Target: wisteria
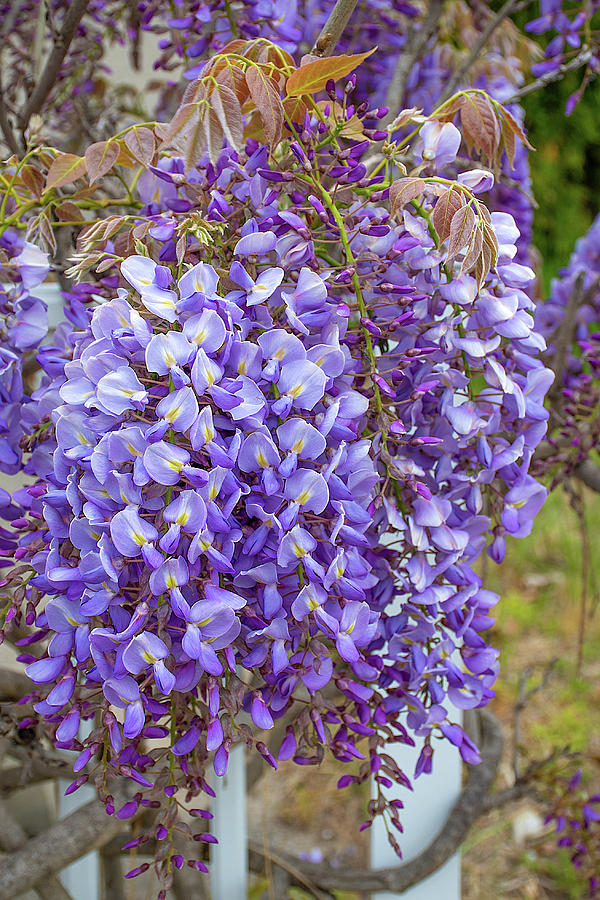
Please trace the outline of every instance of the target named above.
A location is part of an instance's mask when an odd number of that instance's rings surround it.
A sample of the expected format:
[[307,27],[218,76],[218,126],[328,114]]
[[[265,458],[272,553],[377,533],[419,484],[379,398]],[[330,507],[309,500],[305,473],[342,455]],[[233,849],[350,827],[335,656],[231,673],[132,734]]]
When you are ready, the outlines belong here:
[[0,376],[0,469],[8,474],[15,474],[21,467],[21,455],[20,440],[24,433],[20,423],[23,406],[29,402],[26,365],[29,352],[35,350],[46,336],[48,328],[47,305],[35,296],[36,289],[47,277],[49,270],[48,256],[34,245],[26,241],[15,231],[8,230],[0,238],[0,315],[2,342],[0,350],[1,363]]
[[[567,352],[559,386],[565,399],[560,427],[573,446],[583,410],[595,409],[597,248],[591,231],[550,300],[534,315],[528,144],[519,107],[502,105],[522,82],[527,44],[506,31],[449,98],[443,92],[458,63],[452,41],[424,48],[392,110],[385,104],[398,57],[423,25],[420,5],[376,3],[367,27],[358,18],[343,39],[330,76],[309,56],[298,68],[292,55],[311,51],[326,13],[324,4],[277,3],[228,5],[140,3],[128,28],[160,34],[159,70],[185,75],[189,85],[174,116],[167,113],[176,90],[162,94],[158,107],[170,122],[134,124],[88,149],[84,156],[28,145],[27,165],[12,158],[8,227],[0,237],[3,301],[0,458],[5,471],[29,475],[28,487],[1,497],[3,574],[0,638],[14,640],[32,683],[32,714],[21,721],[76,757],[70,793],[91,780],[110,815],[127,821],[146,811],[143,830],[126,846],[149,845],[163,899],[180,867],[207,868],[193,849],[181,854],[179,831],[203,845],[214,841],[206,821],[195,834],[189,819],[210,820],[211,777],[225,775],[232,745],[243,741],[276,769],[279,761],[318,766],[328,754],[351,767],[340,776],[339,788],[373,779],[377,789],[362,827],[382,815],[398,853],[402,803],[387,792],[432,770],[438,738],[452,742],[468,764],[480,762],[479,748],[456,721],[455,710],[483,707],[492,699],[500,663],[488,636],[498,596],[488,590],[475,565],[485,554],[496,563],[505,558],[507,537],[527,537],[547,494],[532,461],[549,428],[545,401],[555,376],[546,366],[575,291],[578,353]],[[65,295],[67,319],[46,343],[45,311],[34,290],[49,274],[48,258],[31,240],[52,248],[60,224],[79,232],[73,257],[62,277],[75,280]],[[598,440],[593,424],[575,450],[565,450],[550,419],[557,462],[575,467]],[[386,742],[418,743],[422,748],[415,772],[402,772],[385,751]],[[447,29],[488,22],[490,11],[457,3]],[[38,371],[25,388],[21,369],[34,350]],[[91,8],[99,20],[116,12],[101,2]],[[353,71],[373,45],[387,48]]]
[[600,218],[596,218],[590,229],[577,243],[569,264],[552,283],[550,297],[536,308],[537,327],[545,336],[559,367],[558,400],[553,409],[553,426],[544,459],[538,461],[538,468],[552,477],[552,483],[556,484],[585,460],[598,445],[600,435],[597,411],[600,398],[598,376],[600,365],[600,334],[598,327],[600,304]]
[[566,850],[575,869],[586,875],[591,897],[597,896],[600,885],[596,864],[598,849],[600,813],[598,806],[600,802],[600,795],[590,793],[583,783],[581,768],[571,777],[557,778],[553,785],[552,812],[546,817],[545,824],[553,823],[557,837],[557,846]]
[[[292,139],[284,166],[272,167],[267,148],[250,139],[241,153],[227,149],[186,174],[182,159],[164,158],[137,182],[148,243],[120,263],[121,284],[93,311],[71,296],[72,333],[65,326],[39,358],[46,375],[31,404],[27,468],[43,480],[25,498],[32,513],[20,521],[19,568],[35,570],[10,601],[8,618],[19,623],[25,596],[37,628],[21,645],[51,637],[42,658],[22,657],[37,688],[34,707],[59,746],[79,750],[76,773],[87,767],[102,744],[105,761],[91,770],[109,812],[113,809],[106,760],[136,784],[139,792],[116,813],[126,819],[143,804],[157,807],[156,825],[172,848],[156,858],[165,885],[180,859],[171,840],[178,815],[174,792],[185,785],[188,798],[209,792],[207,766],[222,776],[233,740],[246,739],[275,767],[276,757],[317,764],[327,748],[341,762],[364,760],[359,774],[341,778],[340,786],[374,775],[380,790],[370,815],[384,814],[399,828],[397,810],[384,789],[407,776],[377,754],[383,740],[426,739],[416,774],[432,769],[432,736],[445,736],[469,763],[479,761],[477,748],[452,718],[451,709],[483,706],[493,694],[498,655],[484,640],[497,597],[486,590],[471,566],[486,547],[496,561],[504,557],[505,534],[526,535],[546,493],[528,474],[529,461],[547,426],[543,397],[553,377],[537,358],[544,342],[533,332],[532,302],[524,291],[534,274],[515,259],[518,230],[508,213],[489,214],[476,195],[493,184],[492,175],[469,169],[445,184],[439,173],[455,164],[461,136],[455,126],[431,120],[414,149],[423,163],[416,209],[406,207],[392,184],[392,217],[378,175],[366,176],[364,139],[342,152],[330,135],[340,127],[307,113]],[[471,229],[455,249],[440,210],[451,200],[464,210]],[[294,711],[281,748],[271,748],[238,718],[247,712],[259,733]],[[341,99],[346,120],[354,118],[352,78]],[[80,720],[99,712],[101,724],[81,739]],[[496,266],[489,272],[477,261],[484,242]],[[335,184],[348,186],[343,200],[333,201]],[[326,697],[330,682],[339,692],[335,703]]]
[[579,88],[568,98],[565,112],[570,115],[581,98],[589,82],[600,70],[600,47],[598,43],[597,32],[593,26],[594,17],[600,9],[599,0],[584,0],[584,2],[565,2],[565,0],[540,0],[540,15],[526,24],[526,31],[533,34],[552,35],[545,49],[545,59],[532,65],[532,72],[542,78],[551,77],[563,67],[574,61],[578,65],[585,64],[586,68]]

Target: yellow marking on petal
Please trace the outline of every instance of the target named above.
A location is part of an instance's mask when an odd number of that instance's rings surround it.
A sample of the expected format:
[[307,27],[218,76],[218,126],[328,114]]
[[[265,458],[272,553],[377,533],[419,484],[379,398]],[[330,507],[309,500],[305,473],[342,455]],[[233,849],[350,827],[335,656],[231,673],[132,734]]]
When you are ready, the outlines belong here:
[[189,519],[190,515],[189,512],[184,510],[176,519],[176,523],[180,525],[186,524]]
[[302,450],[305,442],[305,438],[300,438],[300,439],[296,441],[293,445],[291,449],[293,452],[298,453]]
[[176,361],[172,354],[168,351],[166,351],[165,354],[165,359],[167,366],[171,367],[172,366],[176,364]]
[[207,443],[213,440],[215,435],[215,434],[214,430],[208,427],[206,427],[204,431],[204,442]]
[[148,652],[143,650],[142,655],[146,662],[151,663],[153,663],[157,660]]
[[287,392],[289,397],[295,398],[299,397],[302,393],[304,388],[303,384],[298,384],[291,390]]
[[294,543],[293,548],[293,550],[295,554],[298,558],[300,558],[304,557],[307,553],[307,552],[300,544],[296,543]]
[[173,588],[177,587],[177,583],[175,579],[172,574],[169,574],[166,581],[166,585],[169,590],[173,589]]
[[91,446],[91,444],[82,433],[78,432],[77,435],[76,435],[80,442],[80,444],[85,445]]
[[194,337],[194,341],[199,345],[203,343],[206,338],[206,330],[202,330]]
[[135,532],[134,531],[133,537],[134,541],[140,546],[142,546],[146,543],[146,539],[145,538],[141,533]]
[[296,498],[296,502],[300,505],[302,505],[306,503],[310,498],[310,490],[305,490]]
[[174,470],[174,471],[179,472],[183,469],[183,464],[176,460],[173,460],[168,462],[168,466]]
[[261,468],[265,468],[268,467],[268,463],[262,451],[259,450],[257,453],[256,458],[258,464]]
[[277,351],[274,355],[274,359],[275,358],[279,360],[283,359],[283,357],[285,353],[285,348],[282,347],[281,349]]
[[80,623],[75,620],[69,616],[66,616],[66,618],[69,624],[70,624],[74,627],[78,627]]
[[141,451],[137,450],[132,444],[128,442],[126,445],[127,448],[130,453],[135,456],[140,456],[142,455]]
[[310,597],[309,602],[309,609],[314,610],[320,606],[320,605],[317,601]]
[[247,368],[246,362],[245,360],[241,360],[238,366],[238,373],[241,374],[246,374]]

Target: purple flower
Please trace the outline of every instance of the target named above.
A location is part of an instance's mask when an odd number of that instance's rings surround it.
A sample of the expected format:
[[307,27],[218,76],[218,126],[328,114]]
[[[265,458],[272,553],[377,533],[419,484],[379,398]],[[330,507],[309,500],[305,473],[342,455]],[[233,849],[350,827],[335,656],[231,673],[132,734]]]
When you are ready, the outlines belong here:
[[130,673],[137,675],[147,670],[150,664],[153,668],[155,681],[160,692],[169,695],[175,683],[175,677],[166,667],[163,661],[168,655],[169,651],[165,643],[157,636],[150,632],[145,631],[135,636],[125,648],[123,652],[123,664]]

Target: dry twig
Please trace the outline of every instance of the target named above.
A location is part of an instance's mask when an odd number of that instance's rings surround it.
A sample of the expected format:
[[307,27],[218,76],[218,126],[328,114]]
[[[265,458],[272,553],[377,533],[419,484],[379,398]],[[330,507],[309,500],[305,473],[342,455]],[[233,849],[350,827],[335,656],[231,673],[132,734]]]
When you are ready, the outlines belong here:
[[491,18],[475,43],[465,61],[450,79],[440,99],[440,103],[445,101],[454,93],[456,89],[464,80],[469,71],[490,39],[493,34],[501,24],[515,9],[518,5],[517,0],[507,0],[496,15]]
[[382,121],[379,127],[383,128],[395,119],[402,104],[408,78],[412,69],[425,50],[430,39],[434,32],[442,12],[443,5],[442,0],[430,0],[427,15],[419,27],[414,27],[409,31],[405,45],[397,61],[393,77],[386,98],[386,104],[389,108],[388,114]]
[[55,84],[62,64],[76,33],[79,24],[88,7],[90,0],[74,0],[68,6],[63,25],[38,81],[19,117],[19,121],[22,132],[24,134],[31,116],[40,111],[45,101]]

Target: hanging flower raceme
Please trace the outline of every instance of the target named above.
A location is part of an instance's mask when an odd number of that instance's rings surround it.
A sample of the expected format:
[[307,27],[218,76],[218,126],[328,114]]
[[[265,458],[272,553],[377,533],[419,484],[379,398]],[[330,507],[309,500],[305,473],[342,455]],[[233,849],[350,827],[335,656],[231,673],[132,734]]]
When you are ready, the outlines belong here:
[[554,389],[552,427],[542,458],[537,461],[537,471],[550,477],[553,486],[561,482],[567,474],[587,459],[600,440],[600,427],[597,411],[600,400],[600,332],[598,328],[600,305],[600,217],[597,217],[587,233],[577,243],[569,264],[552,283],[550,298],[536,307],[536,326],[546,338],[556,371],[557,381]]
[[[331,102],[291,123],[276,155],[253,139],[198,158],[160,157],[136,182],[142,207],[134,224],[135,254],[126,240],[117,283],[112,272],[93,313],[84,299],[95,291],[80,287],[70,298],[70,322],[38,356],[45,375],[22,419],[29,432],[27,469],[41,479],[22,500],[29,512],[17,522],[20,600],[9,599],[13,620],[35,626],[20,645],[43,643],[38,656],[21,655],[35,684],[34,708],[57,746],[78,750],[76,787],[93,773],[109,812],[115,809],[106,778],[113,770],[136,782],[137,793],[116,814],[127,819],[143,805],[155,808],[160,834],[171,835],[179,814],[174,793],[210,794],[206,773],[224,774],[232,742],[244,739],[276,767],[275,757],[318,765],[328,750],[340,762],[360,761],[359,771],[339,786],[375,776],[379,794],[370,812],[398,817],[384,790],[408,778],[377,752],[385,740],[425,738],[427,750],[416,773],[430,769],[433,735],[456,743],[465,761],[478,762],[478,750],[453,719],[453,709],[483,706],[493,694],[498,654],[484,639],[497,597],[486,590],[472,567],[485,548],[495,561],[504,556],[505,535],[526,535],[546,493],[529,474],[531,456],[547,429],[543,398],[552,378],[538,357],[545,344],[533,327],[530,269],[514,261],[519,233],[510,214],[488,212],[477,193],[490,187],[491,175],[469,167],[454,181],[443,170],[461,168],[457,126],[434,119],[415,147],[420,175],[392,180],[366,170],[370,140],[343,137],[343,129],[373,120],[368,109],[355,110],[351,78],[337,111]],[[291,722],[279,748],[261,739],[286,714]],[[171,845],[157,866],[165,882],[179,859]],[[79,722],[96,716],[94,729],[83,739]],[[464,221],[457,239],[454,215]]]
[[2,332],[2,345],[0,351],[0,469],[7,474],[15,474],[21,466],[21,439],[24,433],[19,421],[23,404],[28,402],[30,389],[25,383],[24,364],[27,354],[37,349],[46,336],[48,328],[47,306],[43,300],[36,298],[35,290],[45,280],[49,270],[48,257],[37,247],[25,241],[14,231],[8,229],[0,238],[0,328]]

